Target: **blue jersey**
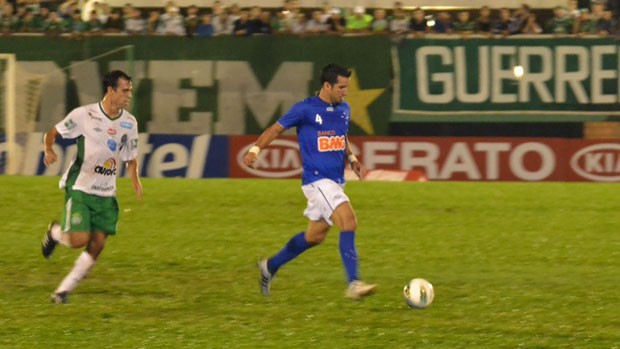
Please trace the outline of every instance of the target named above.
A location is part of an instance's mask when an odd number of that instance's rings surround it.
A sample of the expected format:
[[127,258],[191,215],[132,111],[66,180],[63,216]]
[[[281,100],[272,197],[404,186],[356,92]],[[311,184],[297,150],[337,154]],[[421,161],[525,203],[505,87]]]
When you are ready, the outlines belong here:
[[302,180],[303,185],[311,183],[321,179],[330,179],[340,184],[344,184],[344,173],[347,137],[350,114],[350,108],[346,101],[334,106],[315,96],[297,103],[283,116],[277,122],[286,129],[296,127],[303,167]]

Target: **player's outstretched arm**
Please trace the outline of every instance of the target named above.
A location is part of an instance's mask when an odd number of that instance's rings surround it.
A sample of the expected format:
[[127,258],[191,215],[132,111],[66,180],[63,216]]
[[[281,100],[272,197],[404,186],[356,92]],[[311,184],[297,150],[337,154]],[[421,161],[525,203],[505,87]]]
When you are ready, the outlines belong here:
[[138,165],[137,160],[134,159],[127,162],[127,170],[132,182],[132,186],[137,196],[138,200],[142,200],[142,186],[139,178],[138,171]]
[[250,148],[248,152],[245,155],[243,161],[246,166],[253,167],[258,157],[260,150],[265,148],[283,132],[286,131],[284,127],[278,123],[275,123],[263,132],[259,137],[254,146]]
[[57,155],[53,150],[53,146],[58,135],[59,134],[55,127],[52,127],[44,136],[44,163],[47,167],[57,160]]

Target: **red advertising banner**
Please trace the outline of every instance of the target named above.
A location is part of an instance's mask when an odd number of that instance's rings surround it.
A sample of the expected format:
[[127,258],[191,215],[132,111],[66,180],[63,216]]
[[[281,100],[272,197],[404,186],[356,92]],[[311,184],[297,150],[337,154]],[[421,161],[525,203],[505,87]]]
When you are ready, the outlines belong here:
[[[582,181],[615,182],[620,181],[620,142],[614,141],[548,138],[439,138],[397,137],[351,137],[350,142],[356,154],[368,170],[381,169],[410,171],[414,170],[423,172],[428,180],[485,181]],[[246,168],[242,163],[243,156],[256,139],[256,136],[230,136],[230,176],[238,178],[254,177],[271,178],[290,178],[299,177],[301,173],[301,162],[295,136],[280,137],[269,147],[261,151],[256,169]]]

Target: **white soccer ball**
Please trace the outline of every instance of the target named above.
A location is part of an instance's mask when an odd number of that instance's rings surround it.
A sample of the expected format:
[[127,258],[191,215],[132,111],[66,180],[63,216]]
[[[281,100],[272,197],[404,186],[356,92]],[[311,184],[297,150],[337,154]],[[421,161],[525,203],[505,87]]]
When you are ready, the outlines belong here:
[[426,280],[421,278],[414,278],[404,287],[403,294],[406,301],[409,307],[414,308],[422,309],[428,307],[433,302],[434,296],[434,289],[432,284]]

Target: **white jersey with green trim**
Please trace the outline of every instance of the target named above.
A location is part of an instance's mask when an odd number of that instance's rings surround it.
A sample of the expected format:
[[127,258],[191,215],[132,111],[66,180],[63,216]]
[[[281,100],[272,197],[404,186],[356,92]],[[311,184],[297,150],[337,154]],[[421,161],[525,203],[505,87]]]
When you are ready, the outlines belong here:
[[100,102],[79,107],[73,110],[60,122],[54,126],[62,138],[77,138],[77,152],[69,167],[65,172],[60,182],[60,188],[66,188],[82,191],[86,193],[107,197],[115,196],[116,191],[116,176],[121,167],[121,161],[129,161],[136,158],[138,151],[138,125],[135,117],[125,110],[121,110],[118,118],[112,119],[105,113]]

